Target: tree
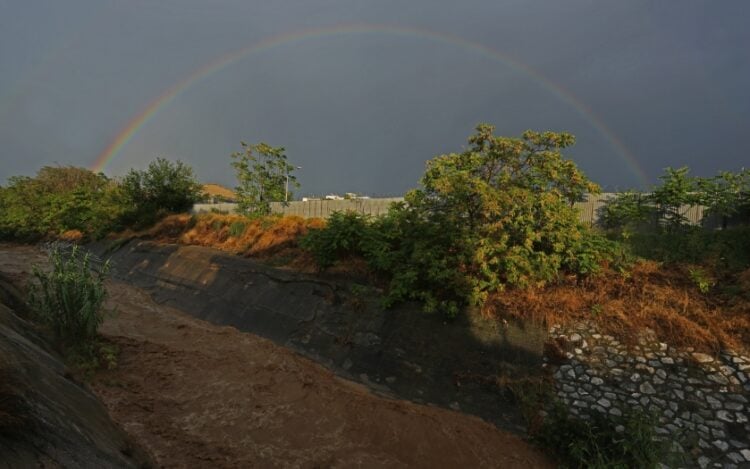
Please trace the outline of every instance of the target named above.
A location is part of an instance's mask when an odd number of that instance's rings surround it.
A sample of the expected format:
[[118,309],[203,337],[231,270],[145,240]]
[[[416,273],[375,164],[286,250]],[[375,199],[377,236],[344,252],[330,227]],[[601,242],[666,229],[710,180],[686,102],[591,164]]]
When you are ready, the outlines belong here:
[[560,269],[575,259],[575,251],[583,236],[578,214],[573,204],[583,198],[584,194],[599,192],[598,186],[586,178],[573,161],[564,158],[560,151],[574,143],[574,136],[564,133],[526,131],[520,138],[493,136],[494,127],[483,123],[469,139],[470,146],[464,153],[443,155],[429,161],[427,170],[421,181],[423,188],[407,195],[408,204],[444,226],[456,227],[457,252],[462,251],[467,263],[464,267],[473,277],[475,300],[481,303],[489,292],[501,289],[506,285],[523,286],[542,283],[555,277]]
[[46,166],[39,170],[35,177],[10,177],[8,187],[2,189],[0,204],[0,236],[21,239],[29,239],[38,238],[49,234],[56,235],[72,230],[77,230],[85,234],[98,237],[115,228],[123,209],[119,196],[119,191],[116,183],[100,173],[96,174],[84,168]]
[[283,147],[272,147],[265,143],[249,144],[241,142],[242,150],[231,154],[239,185],[235,188],[240,212],[246,215],[265,215],[270,214],[270,202],[287,202],[287,186],[301,187],[292,173],[296,167],[288,163]]
[[708,216],[714,215],[720,218],[722,229],[726,229],[729,218],[750,208],[750,170],[744,169],[737,173],[723,172],[712,178],[698,180],[701,196],[700,202],[706,207],[706,212]]
[[683,167],[676,169],[668,167],[665,170],[665,174],[658,178],[663,182],[660,186],[656,187],[649,198],[655,203],[660,216],[660,220],[665,224],[668,229],[673,230],[682,227],[688,222],[682,211],[682,207],[686,205],[695,205],[700,201],[697,192],[697,182],[696,178],[689,176],[689,167]]
[[149,223],[155,220],[159,212],[168,212],[175,213],[188,210],[200,197],[202,186],[197,180],[192,168],[180,161],[172,162],[162,158],[158,158],[150,163],[145,171],[131,169],[123,180],[121,185],[124,196],[129,206],[129,221]]
[[303,245],[328,264],[333,262],[332,256],[343,247],[346,255],[362,255],[373,269],[390,280],[387,303],[405,300],[421,300],[426,312],[439,311],[454,317],[466,303],[483,304],[489,296],[506,288],[539,285],[552,280],[563,270],[583,275],[595,272],[603,260],[613,258],[612,244],[581,225],[574,203],[582,199],[585,194],[599,191],[598,186],[588,180],[573,162],[562,157],[561,150],[573,144],[574,136],[564,133],[526,131],[520,138],[493,136],[493,126],[482,124],[469,140],[470,147],[465,152],[442,155],[429,161],[420,188],[409,192],[404,203],[393,205],[387,215],[369,222],[356,216],[338,217],[320,233],[311,233]]

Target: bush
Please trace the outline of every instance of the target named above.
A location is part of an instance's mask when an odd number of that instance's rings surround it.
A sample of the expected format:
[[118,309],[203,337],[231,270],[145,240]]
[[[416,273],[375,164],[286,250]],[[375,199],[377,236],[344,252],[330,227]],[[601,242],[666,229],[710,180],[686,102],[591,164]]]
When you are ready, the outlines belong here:
[[107,294],[104,283],[109,270],[109,261],[105,262],[97,273],[91,270],[92,258],[90,253],[84,253],[80,247],[74,245],[69,251],[59,244],[51,247],[49,251],[50,272],[46,272],[35,266],[33,270],[33,276],[37,283],[31,283],[29,303],[36,316],[44,324],[50,327],[56,338],[64,347],[72,349],[85,349],[93,345],[97,336],[97,330],[103,319],[103,303]]
[[235,221],[230,224],[229,230],[229,235],[236,238],[242,236],[246,228],[246,223],[242,221]]
[[588,421],[574,416],[561,404],[556,404],[548,414],[535,438],[541,445],[555,453],[562,467],[581,468],[654,468],[669,458],[669,443],[654,440],[656,420],[655,416],[639,411],[626,412],[620,419],[606,417],[595,412]]
[[479,125],[476,134],[469,139],[470,148],[463,153],[438,156],[429,162],[421,182],[422,188],[408,192],[405,204],[395,204],[386,216],[373,220],[357,214],[342,214],[332,217],[327,227],[309,235],[301,245],[313,253],[319,265],[324,269],[343,256],[359,255],[365,258],[373,270],[382,274],[390,281],[386,304],[409,299],[421,301],[428,312],[438,311],[453,317],[467,303],[483,304],[490,294],[509,287],[525,287],[554,281],[564,269],[580,275],[596,274],[601,263],[614,256],[615,246],[603,238],[593,236],[580,224],[578,214],[573,205],[587,192],[594,192],[599,189],[581,173],[572,161],[564,159],[559,151],[573,143],[573,137],[568,134],[525,132],[521,138],[495,137],[491,126]]
[[198,182],[192,168],[180,161],[172,162],[162,158],[158,158],[151,162],[145,172],[131,169],[122,181],[121,188],[127,210],[123,218],[124,223],[141,229],[151,225],[168,214],[186,211],[200,198],[202,187]]
[[66,232],[79,231],[83,237],[99,238],[119,227],[119,219],[124,210],[119,189],[117,183],[100,174],[96,174],[84,168],[47,166],[42,168],[35,177],[10,177],[8,186],[0,189],[0,237],[25,241],[33,241],[49,236],[58,236]]
[[653,260],[670,263],[687,263],[704,265],[715,271],[730,273],[750,268],[750,226],[739,226],[722,230],[707,230],[700,227],[685,227],[680,231],[649,233],[634,233],[630,235],[627,241],[636,255]]
[[368,257],[367,253],[372,250],[369,245],[375,241],[377,235],[369,216],[350,211],[348,212],[335,212],[328,218],[325,228],[312,230],[299,242],[302,248],[311,252],[319,267],[324,269],[333,265],[336,260],[352,256]]

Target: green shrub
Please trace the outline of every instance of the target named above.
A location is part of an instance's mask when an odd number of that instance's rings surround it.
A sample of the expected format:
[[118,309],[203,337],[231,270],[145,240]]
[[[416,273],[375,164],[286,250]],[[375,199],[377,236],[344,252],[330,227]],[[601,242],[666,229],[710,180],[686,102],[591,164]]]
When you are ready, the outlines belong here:
[[542,446],[554,452],[561,466],[575,468],[653,468],[670,458],[668,442],[654,440],[657,420],[654,416],[640,411],[626,412],[621,418],[609,417],[596,413],[586,420],[573,415],[561,404],[557,404],[549,412],[535,438]]
[[369,216],[351,212],[335,212],[328,218],[325,228],[312,230],[300,241],[300,246],[312,253],[318,265],[322,268],[330,267],[337,260],[353,255],[364,256],[368,249],[367,244],[375,239],[376,234],[371,224],[371,220]]
[[97,336],[97,330],[103,319],[103,303],[107,294],[104,283],[110,267],[108,260],[96,272],[91,269],[92,260],[90,252],[84,253],[80,247],[74,246],[69,251],[60,245],[53,245],[48,254],[51,269],[48,273],[36,266],[33,269],[33,277],[36,282],[31,284],[29,302],[37,318],[50,327],[56,338],[64,347],[72,349],[85,349],[93,344]]
[[668,263],[674,263],[678,262],[704,265],[717,272],[734,272],[750,268],[750,226],[740,226],[719,230],[707,230],[700,227],[684,227],[680,230],[668,232],[636,232],[630,235],[627,243],[631,248],[634,254],[645,258]]
[[229,235],[232,237],[241,237],[244,232],[246,228],[246,223],[242,221],[235,221],[230,224],[229,231]]
[[300,245],[314,254],[319,266],[325,269],[343,256],[356,255],[364,257],[372,269],[390,281],[385,305],[406,300],[416,300],[423,303],[425,312],[440,311],[453,317],[467,303],[482,304],[490,294],[508,287],[525,287],[555,280],[565,270],[581,275],[597,273],[600,264],[616,257],[617,246],[583,227],[573,206],[585,193],[599,190],[560,151],[574,142],[570,134],[525,132],[520,139],[492,136],[492,126],[480,125],[469,141],[471,147],[463,153],[442,155],[431,160],[421,181],[422,188],[406,194],[406,202],[392,206],[387,215],[374,220],[358,214],[334,214],[324,229],[311,232]]

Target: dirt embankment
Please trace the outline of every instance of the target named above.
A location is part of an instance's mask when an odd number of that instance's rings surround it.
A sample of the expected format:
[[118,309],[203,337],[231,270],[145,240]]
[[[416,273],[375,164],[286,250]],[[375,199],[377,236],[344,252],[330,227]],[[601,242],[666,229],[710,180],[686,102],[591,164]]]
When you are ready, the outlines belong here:
[[71,380],[65,366],[57,355],[49,348],[45,339],[37,334],[36,330],[3,303],[14,304],[19,300],[12,287],[0,277],[0,468],[58,467],[69,468],[134,468],[150,466],[149,458],[132,444],[130,439],[110,418],[105,408],[87,388]]
[[[104,322],[102,333],[120,347],[118,368],[98,374],[91,386],[117,422],[153,455],[159,466],[168,467],[553,467],[549,460],[519,438],[476,418],[444,409],[375,396],[363,386],[342,379],[320,365],[270,341],[229,327],[215,326],[193,318],[173,308],[155,303],[145,291],[113,280],[109,285],[109,305],[118,311]],[[0,247],[0,270],[28,271],[30,255],[22,249]]]

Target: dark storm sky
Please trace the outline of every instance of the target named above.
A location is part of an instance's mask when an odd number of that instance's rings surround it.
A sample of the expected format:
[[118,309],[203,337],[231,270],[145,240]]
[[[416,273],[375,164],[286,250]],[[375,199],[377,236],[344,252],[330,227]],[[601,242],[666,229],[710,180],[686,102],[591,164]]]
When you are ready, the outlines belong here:
[[285,146],[291,163],[304,167],[298,173],[303,195],[350,191],[373,195],[400,194],[415,185],[427,160],[438,154],[461,150],[477,122],[492,122],[500,135],[517,135],[525,129],[564,130],[576,135],[579,143],[567,152],[594,180],[611,189],[643,185],[635,166],[639,166],[651,184],[666,166],[689,165],[698,176],[750,166],[747,138],[750,133],[750,5],[749,1],[635,0],[500,1],[390,0],[279,0],[263,2],[244,0],[0,0],[0,185],[11,175],[32,174],[44,164],[91,166],[136,116],[172,87],[223,56],[276,37],[290,37],[310,29],[338,30],[356,23],[363,32],[310,35],[254,51],[194,81],[156,111],[117,152],[104,171],[111,176],[123,175],[130,167],[143,168],[158,155],[191,163],[202,180],[235,185],[229,154],[238,149],[240,140]]

